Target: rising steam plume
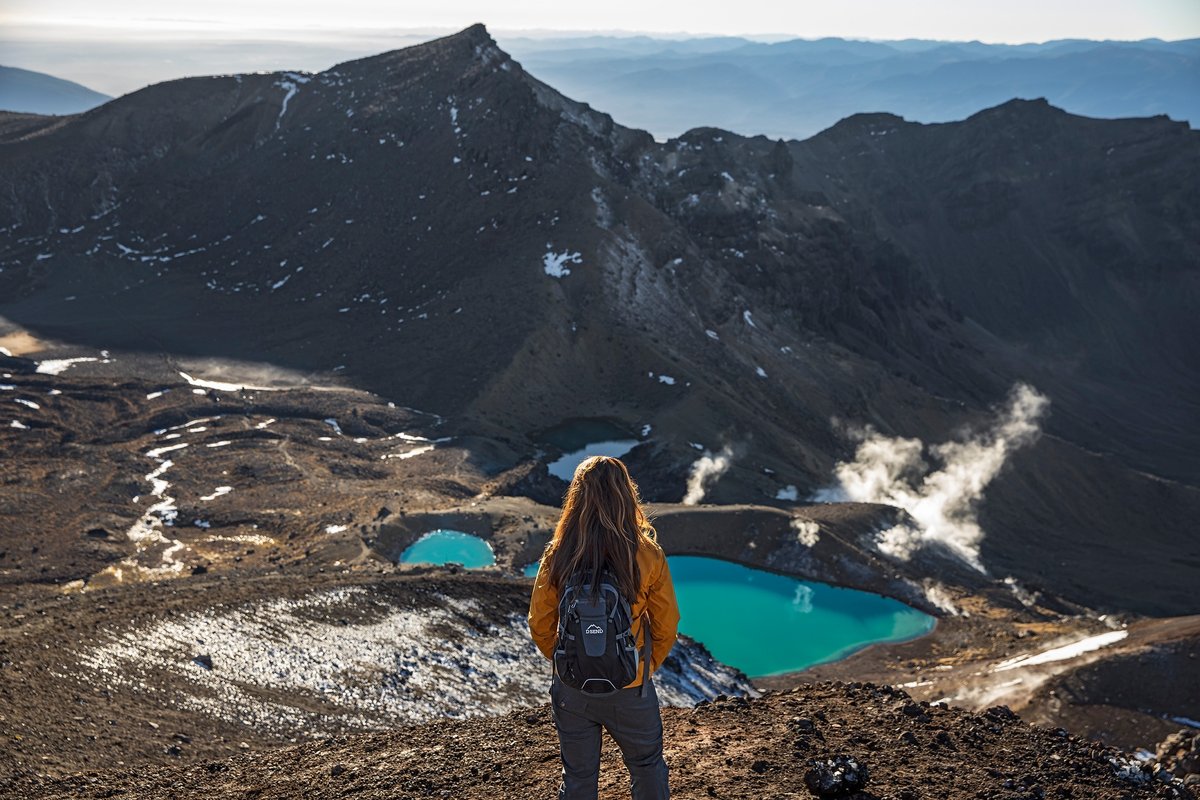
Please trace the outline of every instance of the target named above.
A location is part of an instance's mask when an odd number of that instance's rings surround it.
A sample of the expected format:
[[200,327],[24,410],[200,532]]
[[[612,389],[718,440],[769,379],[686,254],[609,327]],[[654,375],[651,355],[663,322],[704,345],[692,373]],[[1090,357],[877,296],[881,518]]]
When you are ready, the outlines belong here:
[[695,505],[702,500],[709,486],[728,470],[734,457],[734,448],[726,443],[716,455],[706,450],[703,456],[693,463],[689,474],[687,491],[682,501],[683,505]]
[[[1040,432],[1040,420],[1050,400],[1023,382],[1013,387],[1005,408],[999,411],[995,420],[983,430],[968,431],[962,439],[926,447],[920,440],[885,436],[868,427],[851,433],[860,441],[853,462],[840,462],[835,470],[839,486],[816,493],[815,500],[849,500],[890,504],[905,509],[913,520],[878,533],[876,544],[881,553],[906,562],[918,550],[931,545],[940,545],[975,569],[986,574],[978,549],[984,534],[977,521],[977,506],[987,485],[997,475],[1013,450],[1034,442]],[[921,457],[925,449],[941,466],[935,470]]]

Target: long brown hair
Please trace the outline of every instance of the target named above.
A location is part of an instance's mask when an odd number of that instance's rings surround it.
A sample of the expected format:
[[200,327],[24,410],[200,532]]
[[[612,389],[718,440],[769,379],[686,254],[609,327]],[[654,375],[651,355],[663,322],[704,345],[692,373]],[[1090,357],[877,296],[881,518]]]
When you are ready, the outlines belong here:
[[562,511],[553,535],[542,556],[541,569],[548,571],[550,585],[560,592],[576,569],[589,570],[594,575],[606,564],[616,580],[621,592],[631,604],[636,602],[641,578],[637,560],[638,549],[643,541],[654,542],[657,534],[643,510],[638,488],[621,460],[607,456],[591,456],[578,465],[565,495]]

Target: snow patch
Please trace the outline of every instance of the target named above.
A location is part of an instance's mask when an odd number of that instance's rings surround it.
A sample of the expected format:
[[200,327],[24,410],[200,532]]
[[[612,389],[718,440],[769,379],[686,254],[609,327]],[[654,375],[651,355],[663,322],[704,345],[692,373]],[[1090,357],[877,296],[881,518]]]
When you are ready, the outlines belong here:
[[1200,721],[1195,720],[1184,716],[1169,716],[1166,718],[1175,723],[1200,730]]
[[[132,627],[100,629],[95,642],[63,670],[62,678],[79,680],[77,670],[106,685],[162,694],[159,701],[205,714],[256,730],[317,738],[351,729],[386,729],[405,722],[505,713],[541,703],[545,693],[544,660],[530,638],[524,612],[496,613],[477,600],[433,594],[416,606],[399,602],[371,588],[355,586],[312,592],[297,599],[277,598],[258,600],[235,607],[190,612]],[[690,645],[680,641],[669,664],[657,676],[661,702],[689,706],[717,695],[757,694],[752,687]],[[285,698],[303,698],[293,705]]]
[[247,391],[278,391],[269,387],[254,386],[246,384],[239,384],[224,382],[212,381],[195,378],[184,372],[180,371],[177,373],[189,384],[193,386],[206,388],[219,391],[226,391],[233,392],[246,390]]
[[[189,443],[181,443],[148,450],[145,455],[151,458],[156,459],[165,453],[180,450],[188,447]],[[148,475],[147,480],[151,479]],[[159,492],[155,492],[155,494],[159,494]]]
[[39,362],[35,372],[45,374],[58,375],[65,371],[75,364],[79,363],[92,362],[110,363],[110,359],[106,359],[102,360],[94,357],[76,357],[78,358],[55,359],[51,359]]
[[381,456],[381,460],[394,459],[399,459],[404,460],[431,451],[435,449],[435,444],[423,445],[402,453],[392,453]]
[[1001,662],[992,668],[991,672],[997,672],[1075,658],[1083,654],[1097,650],[1125,639],[1128,635],[1128,630],[1119,630],[1104,633],[1082,639],[1067,645],[1054,648],[1035,654],[1027,654],[1014,657]]
[[566,264],[582,264],[582,258],[579,252],[565,251],[561,253],[555,253],[551,251],[546,253],[543,257],[543,267],[546,274],[552,277],[561,278],[571,273]]
[[280,111],[277,117],[274,130],[278,131],[282,120],[292,97],[299,91],[299,86],[309,82],[311,76],[304,76],[294,72],[286,72],[283,79],[276,81],[275,86],[285,89],[285,94],[282,102]]

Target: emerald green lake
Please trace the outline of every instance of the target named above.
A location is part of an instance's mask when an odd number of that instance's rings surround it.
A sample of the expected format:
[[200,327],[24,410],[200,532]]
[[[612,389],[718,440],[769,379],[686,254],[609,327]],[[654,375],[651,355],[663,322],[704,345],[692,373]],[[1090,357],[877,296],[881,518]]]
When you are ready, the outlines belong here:
[[[715,658],[754,677],[797,671],[821,663],[841,659],[873,643],[903,641],[923,635],[934,627],[934,618],[893,599],[876,594],[788,577],[711,557],[672,555],[667,558],[681,614],[680,631],[705,644]],[[537,576],[538,563],[528,564],[522,571],[527,578]]]
[[932,630],[934,618],[893,599],[866,592],[787,577],[714,558],[678,555],[667,557],[681,613],[680,631],[705,644],[715,658],[754,677],[791,672],[844,657],[872,643],[909,640]]
[[399,560],[403,563],[440,565],[450,563],[458,563],[467,568],[482,568],[495,564],[494,554],[489,544],[481,538],[464,532],[445,529],[436,529],[425,534],[403,551]]

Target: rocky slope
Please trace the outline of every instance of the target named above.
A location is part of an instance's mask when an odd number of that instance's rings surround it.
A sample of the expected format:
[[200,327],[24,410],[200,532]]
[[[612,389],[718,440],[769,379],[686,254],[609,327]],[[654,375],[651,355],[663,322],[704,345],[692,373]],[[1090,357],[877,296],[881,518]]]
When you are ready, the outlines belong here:
[[[0,760],[0,782],[36,770],[66,773],[120,761],[129,765],[210,758],[354,731],[383,730],[413,722],[503,713],[538,704],[549,681],[549,665],[532,644],[525,621],[530,585],[523,579],[422,568],[349,570],[311,566],[306,570],[247,570],[193,576],[185,580],[129,582],[109,588],[48,596],[27,590],[5,601],[0,629],[0,708],[7,742]],[[714,660],[702,646],[685,637],[678,643],[657,675],[662,703],[687,706],[722,695],[757,694],[744,675]]]
[[[665,750],[671,773],[673,798],[811,797],[805,778],[815,763],[841,754],[854,757],[869,775],[859,800],[912,800],[916,798],[1087,798],[1091,800],[1192,797],[1179,780],[1168,783],[1121,752],[1054,730],[1030,727],[1001,705],[979,714],[913,702],[903,691],[871,684],[822,683],[754,700],[723,699],[691,709],[664,710]],[[504,716],[312,742],[265,754],[253,754],[186,767],[88,772],[60,780],[24,781],[16,787],[29,798],[206,797],[315,798],[524,798],[553,795],[559,771],[557,740],[546,704]],[[627,797],[627,779],[615,747],[608,742],[601,770],[601,798]],[[433,739],[436,746],[413,746]]]
[[[181,379],[194,365],[99,353],[73,365],[8,357],[1,391],[36,404],[26,429],[0,429],[9,458],[0,460],[0,673],[0,713],[9,737],[0,772],[14,778],[42,770],[59,776],[120,758],[128,767],[223,757],[246,745],[259,750],[290,743],[300,729],[319,735],[383,728],[442,714],[495,713],[536,701],[548,675],[521,626],[529,584],[514,577],[541,552],[558,509],[502,490],[522,483],[549,484],[544,462],[526,461],[502,441],[457,433],[455,421],[389,404],[373,394],[332,385],[286,388],[289,375],[264,371],[254,379],[274,389],[211,389]],[[924,556],[898,563],[860,545],[866,536],[905,517],[887,505],[835,503],[781,509],[759,504],[654,504],[648,507],[667,552],[713,555],[770,570],[890,594],[940,617],[935,632],[914,642],[874,648],[807,674],[756,680],[756,688],[785,688],[816,676],[904,684],[916,698],[980,709],[1002,701],[1047,726],[1062,726],[1132,749],[1151,748],[1183,718],[1200,718],[1191,674],[1200,635],[1196,620],[1141,620],[1125,615],[1096,620],[1093,612],[1056,597]],[[426,531],[445,527],[476,533],[493,547],[498,567],[457,577],[394,564],[404,549]],[[688,643],[667,662],[662,695],[674,703],[751,689],[740,678]],[[489,689],[483,693],[469,675],[486,675]]]
[[[806,142],[769,142],[701,128],[663,145],[557,93],[526,73],[477,26],[452,37],[307,74],[285,73],[188,79],[158,84],[63,121],[7,120],[0,149],[0,313],[38,334],[103,349],[242,359],[327,376],[457,421],[472,434],[499,437],[532,456],[536,431],[571,417],[605,416],[634,431],[650,424],[655,444],[639,456],[651,500],[680,500],[697,443],[714,453],[730,444],[733,464],[710,488],[710,500],[750,502],[820,490],[853,445],[830,420],[933,443],[984,420],[1016,382],[1030,382],[1050,400],[1045,436],[1015,456],[1019,468],[998,476],[983,513],[990,532],[981,563],[1089,605],[1157,613],[1194,612],[1195,547],[1189,533],[1200,498],[1191,454],[1199,443],[1194,411],[1197,280],[1197,133],[1165,119],[1089,121],[1032,101],[1013,101],[959,123],[915,126],[887,116],[856,116]],[[1060,566],[1088,547],[1100,550],[1095,569],[1064,573]],[[1128,550],[1131,524],[1153,545]],[[1156,574],[1151,594],[1137,576]]]

